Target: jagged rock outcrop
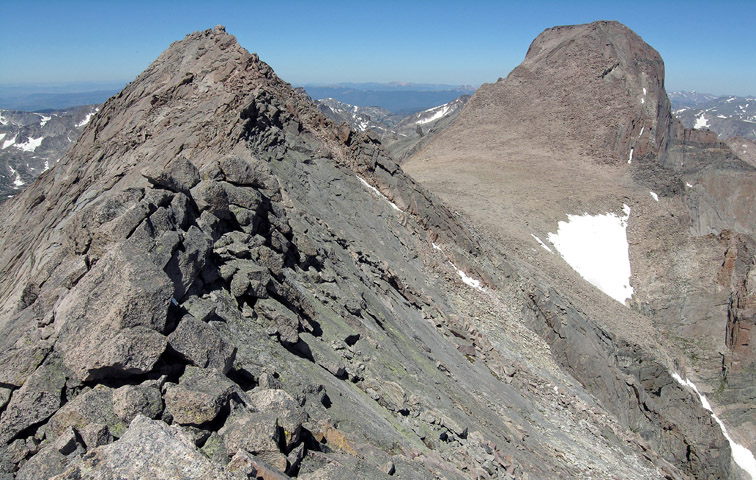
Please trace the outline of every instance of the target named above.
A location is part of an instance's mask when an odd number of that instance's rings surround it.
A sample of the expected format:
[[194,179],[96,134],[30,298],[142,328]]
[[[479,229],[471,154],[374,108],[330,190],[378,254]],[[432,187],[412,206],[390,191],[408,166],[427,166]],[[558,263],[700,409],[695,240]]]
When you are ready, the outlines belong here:
[[[618,358],[608,369],[642,400],[608,405],[582,377],[582,365],[573,372],[555,362],[546,343],[527,328],[516,293],[522,277],[510,263],[484,249],[480,239],[432,195],[406,176],[372,137],[335,125],[220,26],[176,42],[97,114],[67,157],[0,210],[0,349],[3,353],[0,425],[0,473],[29,479],[36,471],[53,478],[386,478],[684,478],[684,474],[728,473],[729,447],[708,423],[679,413],[695,408],[687,391],[663,377],[635,372],[663,369],[663,355],[653,355],[655,344],[623,342],[622,353],[611,353],[613,337],[593,348],[597,359]],[[653,412],[629,425],[624,413],[640,406]],[[642,366],[621,363],[637,348],[644,351]],[[582,315],[570,311],[578,329],[588,324]],[[569,308],[538,300],[540,310]],[[652,432],[632,432],[636,424]]]
[[[693,477],[739,475],[721,456],[722,439],[705,411],[698,409],[685,420],[677,415],[664,385],[675,385],[667,371],[681,370],[695,380],[738,441],[752,448],[753,395],[746,385],[753,384],[753,373],[727,374],[721,363],[737,342],[730,339],[736,323],[749,324],[750,264],[745,253],[737,268],[723,275],[723,265],[753,234],[751,182],[756,178],[756,169],[737,158],[710,133],[686,130],[672,117],[664,86],[664,66],[657,52],[622,24],[601,21],[585,25],[557,27],[544,31],[532,44],[523,63],[503,79],[480,87],[453,125],[404,164],[403,169],[463,214],[496,245],[485,244],[481,247],[499,250],[523,277],[519,301],[531,327],[547,339],[556,358],[612,412]],[[539,245],[566,215],[619,213],[623,205],[628,206],[627,235],[634,293],[626,309],[583,280],[553,251]],[[740,341],[738,358],[753,347],[746,326]],[[693,437],[698,446],[680,440]],[[676,359],[665,359],[666,350]]]

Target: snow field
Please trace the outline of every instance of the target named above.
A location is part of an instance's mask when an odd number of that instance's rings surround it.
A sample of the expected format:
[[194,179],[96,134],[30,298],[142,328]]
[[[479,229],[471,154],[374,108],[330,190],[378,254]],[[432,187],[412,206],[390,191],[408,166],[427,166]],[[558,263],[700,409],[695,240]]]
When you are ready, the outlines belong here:
[[613,213],[598,215],[568,215],[568,222],[559,221],[557,232],[548,234],[548,239],[568,264],[586,280],[622,304],[633,295],[634,291],[630,284],[631,271],[629,257],[629,248],[626,232],[630,209],[627,205],[622,205],[625,215],[621,217]]

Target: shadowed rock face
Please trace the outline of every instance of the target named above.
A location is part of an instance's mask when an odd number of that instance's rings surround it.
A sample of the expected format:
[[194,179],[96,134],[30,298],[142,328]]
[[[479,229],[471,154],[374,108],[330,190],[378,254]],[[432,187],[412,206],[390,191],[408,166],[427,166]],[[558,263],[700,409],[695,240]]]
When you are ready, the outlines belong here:
[[[335,125],[218,26],[175,43],[119,94],[107,101],[64,160],[0,209],[0,443],[0,466],[3,477],[108,478],[386,478],[683,478],[683,471],[703,476],[727,476],[729,449],[693,397],[663,373],[669,361],[654,341],[601,329],[559,294],[534,285],[522,270],[403,172],[373,138]],[[555,354],[533,330],[548,336],[543,324],[567,341]],[[563,362],[559,356],[587,355],[601,363]],[[460,281],[469,276],[485,286],[476,289]]]

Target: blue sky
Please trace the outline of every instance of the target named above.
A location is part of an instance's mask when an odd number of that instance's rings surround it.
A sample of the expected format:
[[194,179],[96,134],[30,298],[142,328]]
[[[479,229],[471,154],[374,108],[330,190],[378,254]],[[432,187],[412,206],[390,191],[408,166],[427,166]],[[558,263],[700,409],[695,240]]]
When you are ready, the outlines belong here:
[[756,1],[597,1],[422,1],[228,1],[207,2],[191,1],[30,1],[2,0],[0,32],[0,84],[59,82],[129,82],[172,43],[190,32],[222,24],[248,49],[270,64],[283,79],[295,84],[341,82],[396,81],[479,85],[506,76],[523,58],[531,41],[545,28],[612,18],[626,24],[660,52],[666,64],[668,90],[695,90],[717,94],[756,95]]

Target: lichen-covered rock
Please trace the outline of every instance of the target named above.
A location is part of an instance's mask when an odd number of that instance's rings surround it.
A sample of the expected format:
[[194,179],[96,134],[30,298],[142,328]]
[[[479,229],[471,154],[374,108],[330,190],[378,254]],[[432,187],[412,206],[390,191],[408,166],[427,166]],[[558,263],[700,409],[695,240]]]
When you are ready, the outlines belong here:
[[249,395],[250,401],[255,410],[274,418],[278,425],[282,428],[284,436],[285,448],[287,452],[291,449],[299,442],[303,424],[307,421],[309,417],[302,407],[293,397],[283,390],[279,389],[258,389]]
[[143,169],[141,173],[148,181],[154,185],[174,191],[186,193],[200,181],[200,177],[198,169],[189,161],[182,157],[178,157],[171,160],[166,165],[151,165]]
[[185,234],[179,248],[165,267],[166,274],[173,280],[175,288],[173,298],[182,299],[190,286],[193,284],[204,267],[212,242],[211,237],[195,226],[191,225]]
[[112,444],[100,447],[88,453],[80,463],[70,468],[55,479],[59,480],[134,480],[148,478],[156,480],[171,480],[179,478],[190,480],[218,479],[223,480],[240,479],[221,466],[212,462],[199,451],[183,434],[178,427],[173,427],[138,414],[122,438]]
[[84,440],[87,448],[92,448],[108,441],[114,437],[119,438],[124,432],[128,424],[115,414],[113,400],[113,389],[101,384],[79,395],[56,412],[47,424],[47,438],[55,439],[63,435],[69,428],[73,428]]
[[277,301],[272,299],[259,299],[255,305],[255,310],[260,318],[265,324],[267,332],[278,336],[279,340],[285,345],[295,345],[299,340],[299,333],[300,323],[296,314]]
[[168,337],[168,343],[171,348],[184,359],[197,367],[217,369],[226,374],[231,367],[235,356],[236,348],[229,345],[220,335],[214,327],[189,315],[185,315],[180,321],[178,326]]
[[160,390],[157,385],[151,384],[149,382],[139,385],[125,385],[114,390],[112,394],[113,411],[116,416],[125,423],[129,424],[139,413],[149,418],[155,419],[159,417],[163,409],[163,403]]
[[231,292],[237,298],[246,295],[250,295],[256,298],[265,298],[268,294],[268,287],[271,283],[271,277],[269,269],[266,267],[258,265],[252,262],[242,262],[237,265],[237,271],[233,275],[230,286]]
[[241,411],[230,416],[223,427],[218,432],[223,439],[225,447],[228,452],[235,452],[242,450],[254,454],[279,451],[280,433],[275,416],[261,412]]
[[66,468],[70,465],[73,459],[68,458],[52,445],[49,445],[43,448],[21,467],[15,476],[16,480],[29,480],[48,479],[64,472]]
[[56,350],[60,351],[64,362],[80,380],[89,380],[107,375],[127,375],[143,373],[151,369],[165,349],[166,340],[159,332],[165,329],[168,309],[173,295],[173,285],[167,275],[139,252],[128,248],[120,248],[108,252],[62,300],[55,313],[55,327],[59,332]]
[[42,362],[47,355],[50,349],[48,345],[38,343],[30,345],[21,345],[4,352],[0,356],[0,384],[17,387],[21,386]]
[[166,408],[172,415],[174,422],[184,425],[200,426],[214,420],[221,411],[226,406],[233,395],[240,395],[239,387],[217,370],[188,366],[179,381],[178,385],[172,384],[167,385],[165,395],[165,402]]
[[46,420],[55,413],[62,404],[61,395],[66,383],[66,370],[58,358],[51,358],[34,371],[20,388],[13,392],[10,401],[0,417],[0,442],[5,443],[12,439],[21,432]]
[[286,457],[283,458],[284,463],[276,462],[268,462],[264,458],[250,454],[245,451],[239,451],[230,461],[228,465],[228,469],[237,474],[245,475],[249,478],[253,478],[265,480],[286,480],[291,478],[282,472],[286,467]]

